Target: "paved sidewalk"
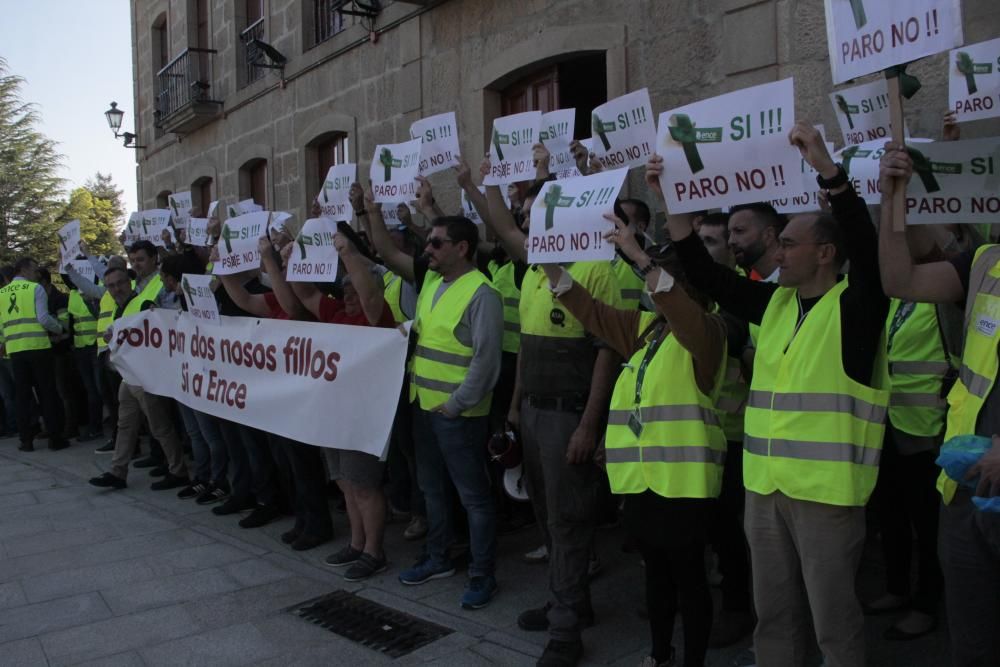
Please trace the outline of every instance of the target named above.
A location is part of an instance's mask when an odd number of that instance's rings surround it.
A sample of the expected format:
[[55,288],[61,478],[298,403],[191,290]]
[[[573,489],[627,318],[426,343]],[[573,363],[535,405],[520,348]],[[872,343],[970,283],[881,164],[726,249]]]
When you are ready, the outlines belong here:
[[[177,499],[174,491],[151,492],[146,471],[132,470],[127,491],[102,491],[86,485],[86,479],[107,469],[111,457],[93,454],[93,446],[76,444],[64,451],[17,452],[15,440],[0,441],[0,665],[91,665],[106,667],[142,665],[333,665],[346,664],[533,665],[547,637],[523,632],[515,626],[518,612],[546,601],[546,568],[521,563],[518,556],[538,545],[537,531],[532,527],[500,539],[500,594],[487,609],[467,613],[458,606],[464,575],[409,588],[398,583],[396,574],[417,556],[418,545],[401,540],[403,524],[389,524],[387,539],[391,570],[361,585],[345,582],[337,571],[322,564],[323,557],[343,545],[347,534],[346,517],[335,513],[336,540],[304,554],[291,551],[277,537],[293,523],[289,517],[258,530],[238,528],[237,517],[216,517],[205,507]],[[341,588],[451,629],[455,632],[396,661],[293,616],[286,609],[306,600]],[[648,626],[635,613],[640,597],[642,575],[637,556],[621,553],[619,530],[601,531],[599,552],[606,568],[593,585],[597,625],[585,633],[586,664],[636,665],[647,651]],[[947,665],[947,641],[943,631],[916,642],[893,644],[878,639],[892,618],[878,618],[869,623],[870,665]],[[710,653],[710,667],[730,667],[749,655],[743,646]],[[865,570],[874,575],[879,565],[868,562]]]

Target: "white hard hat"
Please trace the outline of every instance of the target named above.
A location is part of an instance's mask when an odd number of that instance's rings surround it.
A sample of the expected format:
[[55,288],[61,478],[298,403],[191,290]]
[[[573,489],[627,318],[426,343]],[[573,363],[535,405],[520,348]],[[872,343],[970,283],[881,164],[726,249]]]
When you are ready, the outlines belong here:
[[515,467],[504,470],[503,484],[505,491],[510,498],[520,501],[529,501],[529,496],[526,487],[526,478],[524,472],[523,465],[519,465]]

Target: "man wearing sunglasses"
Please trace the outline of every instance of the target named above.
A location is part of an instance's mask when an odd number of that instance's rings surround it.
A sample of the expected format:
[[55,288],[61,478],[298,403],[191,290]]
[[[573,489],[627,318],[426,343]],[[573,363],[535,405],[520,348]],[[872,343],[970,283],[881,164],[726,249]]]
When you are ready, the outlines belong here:
[[424,248],[431,272],[426,275],[417,300],[414,330],[418,336],[412,367],[409,396],[414,403],[417,477],[427,503],[428,530],[425,552],[415,565],[399,574],[400,581],[410,586],[453,575],[456,570],[447,555],[452,521],[448,480],[453,483],[468,517],[471,555],[469,579],[461,600],[462,608],[477,609],[486,606],[498,590],[495,577],[496,539],[496,516],[486,463],[486,443],[492,392],[500,371],[503,324],[503,311],[500,296],[474,264],[479,234],[475,224],[462,216],[436,218]]
[[[803,665],[811,610],[815,635],[828,666],[859,667],[865,664],[864,619],[853,587],[864,542],[866,505],[877,478],[888,398],[888,381],[881,338],[889,306],[879,276],[875,230],[863,200],[855,193],[842,166],[833,162],[817,129],[800,120],[788,137],[818,174],[819,187],[828,191],[833,214],[817,212],[795,216],[780,234],[776,259],[780,272],[777,284],[753,282],[712,261],[686,216],[668,216],[668,228],[690,281],[730,313],[760,326],[749,401],[745,412],[744,479],[747,492],[745,525],[753,563],[754,601],[759,620],[754,634],[757,661],[762,667]],[[647,183],[658,193],[663,159],[654,155],[647,166]],[[839,272],[846,259],[851,263],[846,279]]]

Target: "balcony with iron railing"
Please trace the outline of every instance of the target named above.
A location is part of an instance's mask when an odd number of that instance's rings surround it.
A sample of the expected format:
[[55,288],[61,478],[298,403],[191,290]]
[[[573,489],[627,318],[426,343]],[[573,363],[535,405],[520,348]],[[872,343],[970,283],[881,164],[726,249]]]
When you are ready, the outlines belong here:
[[254,64],[261,62],[261,56],[258,41],[264,41],[264,18],[262,17],[252,23],[240,33],[240,40],[243,45],[243,63],[244,73],[242,85],[249,85],[263,76],[264,70]]
[[186,134],[210,122],[221,114],[222,102],[212,98],[212,57],[216,54],[216,50],[193,47],[189,47],[173,59],[157,73],[156,126],[166,132]]

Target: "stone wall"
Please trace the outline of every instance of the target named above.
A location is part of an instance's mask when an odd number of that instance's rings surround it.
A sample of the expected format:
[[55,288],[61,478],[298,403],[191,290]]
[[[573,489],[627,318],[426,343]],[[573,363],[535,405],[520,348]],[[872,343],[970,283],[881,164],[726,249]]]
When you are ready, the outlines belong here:
[[[645,86],[650,90],[654,112],[728,91],[792,76],[796,79],[796,116],[825,124],[831,137],[837,136],[837,122],[827,96],[832,89],[822,0],[517,0],[456,0],[388,3],[376,23],[378,42],[369,42],[367,29],[355,19],[344,32],[311,49],[302,25],[308,23],[313,0],[264,0],[265,40],[289,58],[283,82],[273,70],[249,86],[241,87],[238,27],[246,23],[231,0],[211,0],[211,47],[220,51],[214,59],[212,97],[224,101],[225,116],[186,136],[164,135],[154,139],[153,112],[155,74],[152,70],[152,24],[161,13],[167,14],[171,58],[193,42],[194,26],[187,9],[195,0],[132,0],[136,70],[136,126],[145,150],[139,150],[139,205],[152,208],[159,192],[186,190],[201,177],[213,178],[215,195],[231,199],[241,195],[239,167],[256,158],[268,159],[268,201],[271,209],[292,211],[301,220],[319,186],[309,143],[326,132],[347,132],[351,153],[364,179],[376,143],[406,140],[410,123],[423,116],[451,110],[458,112],[461,143],[474,166],[486,148],[485,131],[500,110],[498,88],[541,62],[588,50],[606,53],[608,97]],[[906,111],[912,135],[938,137],[947,101],[945,54],[924,60],[911,69],[925,85]],[[966,43],[974,43],[1000,35],[1000,5],[994,0],[963,0]],[[448,172],[431,177],[440,200],[447,209],[458,207],[457,188]],[[1000,123],[991,121],[963,126],[966,137],[1000,135]],[[642,197],[641,175],[633,171],[629,186]]]

